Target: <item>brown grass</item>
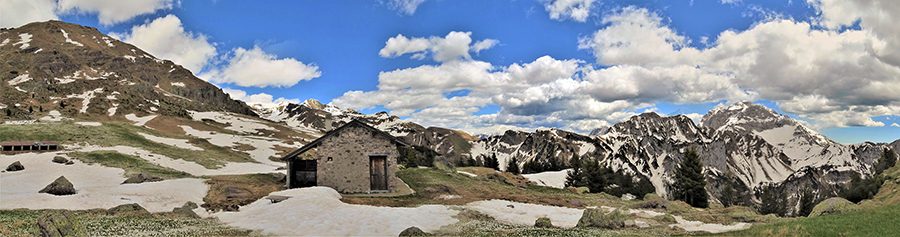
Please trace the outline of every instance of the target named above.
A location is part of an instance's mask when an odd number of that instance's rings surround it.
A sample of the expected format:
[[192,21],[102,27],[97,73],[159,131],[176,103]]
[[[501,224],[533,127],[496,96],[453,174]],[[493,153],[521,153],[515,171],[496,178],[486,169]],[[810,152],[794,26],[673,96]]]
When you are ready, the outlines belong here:
[[212,176],[207,182],[210,186],[207,196],[202,200],[206,203],[200,205],[208,210],[218,211],[230,206],[235,206],[246,205],[266,196],[271,192],[278,191],[283,189],[284,183],[277,180],[275,176],[271,174],[251,174],[247,175],[234,175]]

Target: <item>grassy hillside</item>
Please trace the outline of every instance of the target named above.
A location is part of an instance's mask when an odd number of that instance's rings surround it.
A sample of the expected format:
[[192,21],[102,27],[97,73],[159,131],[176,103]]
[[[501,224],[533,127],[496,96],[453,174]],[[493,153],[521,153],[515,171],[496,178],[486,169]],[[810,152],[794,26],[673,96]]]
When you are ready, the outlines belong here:
[[[227,162],[255,162],[248,154],[213,145],[205,140],[182,135],[166,134],[161,134],[157,131],[121,122],[104,122],[102,126],[88,126],[80,125],[70,122],[60,122],[58,123],[41,123],[22,125],[10,125],[0,126],[0,141],[56,141],[63,145],[82,144],[87,144],[107,147],[120,145],[140,148],[172,158],[195,162],[207,168],[214,168],[222,166]],[[139,132],[156,136],[163,136],[189,140],[194,145],[204,149],[203,151],[195,151],[171,146],[151,141],[138,134]]]

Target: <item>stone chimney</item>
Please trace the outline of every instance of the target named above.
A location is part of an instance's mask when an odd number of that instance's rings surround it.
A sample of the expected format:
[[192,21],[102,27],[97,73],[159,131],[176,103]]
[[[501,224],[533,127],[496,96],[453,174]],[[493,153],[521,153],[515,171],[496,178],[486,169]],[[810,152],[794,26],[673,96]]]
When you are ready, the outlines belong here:
[[324,120],[324,129],[326,133],[331,131],[332,129],[332,116],[329,112],[329,114],[326,114]]

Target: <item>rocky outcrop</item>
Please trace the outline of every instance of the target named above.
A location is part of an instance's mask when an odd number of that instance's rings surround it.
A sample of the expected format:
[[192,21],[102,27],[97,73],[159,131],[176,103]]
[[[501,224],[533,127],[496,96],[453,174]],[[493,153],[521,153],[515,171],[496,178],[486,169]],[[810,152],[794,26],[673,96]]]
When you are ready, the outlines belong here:
[[64,176],[60,176],[60,177],[39,191],[39,193],[47,193],[58,196],[63,195],[72,195],[77,193],[72,183],[65,178]]
[[55,237],[70,236],[87,236],[87,232],[85,228],[75,216],[74,214],[67,210],[52,210],[46,212],[38,217],[36,221],[36,231],[39,235],[47,237],[51,236]]
[[398,236],[404,237],[407,236],[434,236],[430,234],[425,232],[419,228],[414,226],[408,228],[403,230]]
[[122,184],[145,183],[143,182],[155,182],[162,181],[163,179],[159,177],[153,176],[149,174],[145,173],[139,173],[125,180]]
[[147,217],[151,217],[152,215],[150,212],[135,202],[130,204],[125,204],[117,206],[107,210],[106,214],[113,216],[128,216]]
[[843,198],[837,197],[833,197],[821,202],[815,206],[811,212],[808,217],[815,217],[825,215],[842,213],[854,211],[859,209],[857,205]]

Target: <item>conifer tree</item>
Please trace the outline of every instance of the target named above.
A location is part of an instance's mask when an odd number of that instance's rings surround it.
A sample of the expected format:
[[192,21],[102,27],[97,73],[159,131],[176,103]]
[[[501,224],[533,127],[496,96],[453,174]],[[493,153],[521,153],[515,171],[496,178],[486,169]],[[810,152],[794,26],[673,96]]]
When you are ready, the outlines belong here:
[[516,157],[512,157],[509,161],[507,165],[507,172],[509,172],[516,175],[520,174],[520,171],[518,166],[518,162]]
[[892,150],[888,148],[884,148],[881,156],[877,162],[876,164],[876,168],[875,175],[880,174],[885,170],[895,166],[897,160],[896,155]]
[[407,150],[406,162],[405,166],[409,168],[417,168],[418,166],[416,154],[414,149],[410,148],[408,149]]
[[583,179],[583,171],[582,162],[580,158],[577,154],[573,154],[573,156],[570,160],[570,165],[572,169],[568,172],[566,177],[565,186],[570,187],[581,187],[586,186],[586,182]]
[[800,206],[798,212],[798,216],[808,216],[812,211],[815,205],[815,195],[809,187],[808,186],[803,189],[803,191],[799,203]]
[[705,177],[702,172],[703,169],[701,161],[694,148],[688,148],[680,165],[675,172],[674,196],[676,200],[681,200],[692,206],[705,208],[708,207],[708,196],[705,189],[707,182]]

